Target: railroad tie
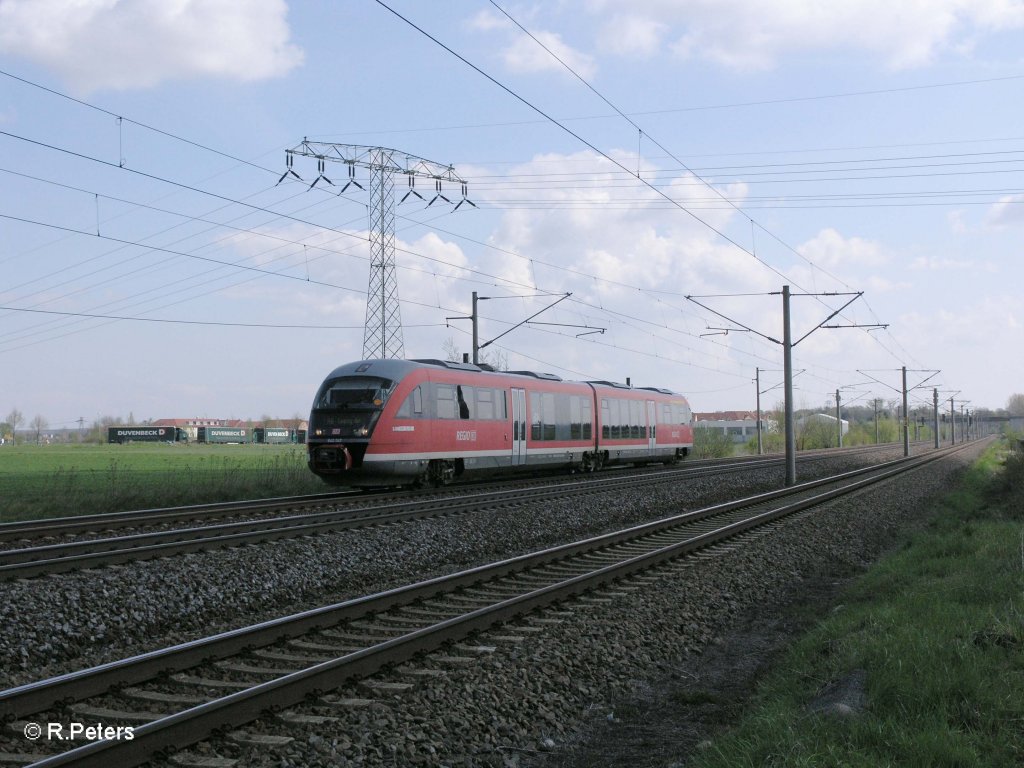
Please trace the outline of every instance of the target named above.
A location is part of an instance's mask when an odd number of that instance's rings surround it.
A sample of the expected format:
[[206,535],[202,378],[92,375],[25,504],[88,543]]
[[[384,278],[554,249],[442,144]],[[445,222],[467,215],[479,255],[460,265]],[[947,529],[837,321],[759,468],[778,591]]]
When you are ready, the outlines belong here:
[[185,768],[232,768],[239,763],[237,760],[218,756],[208,756],[195,754],[187,751],[175,753],[170,759],[171,764]]
[[23,753],[18,753],[0,752],[0,765],[7,765],[24,766],[35,763],[45,758],[45,755],[39,755]]
[[524,642],[527,638],[525,635],[503,635],[487,634],[488,639],[499,642],[514,643],[512,644]]
[[459,651],[460,653],[467,654],[487,655],[492,654],[497,650],[496,646],[484,645],[475,645],[457,644],[453,646],[453,650]]
[[382,694],[395,694],[404,693],[413,689],[415,685],[411,683],[369,680],[360,680],[359,687],[370,692]]
[[355,649],[337,644],[330,645],[323,643],[318,643],[310,641],[296,639],[294,640],[289,640],[287,644],[291,647],[302,650],[319,651],[323,651],[332,654],[332,658],[345,655],[352,652]]
[[171,679],[182,684],[211,688],[244,690],[252,687],[252,683],[211,679],[182,673],[171,675]]
[[470,656],[458,656],[442,654],[428,656],[429,660],[444,665],[456,667],[467,667],[477,665],[477,659]]
[[330,716],[303,714],[285,711],[275,715],[276,719],[284,723],[292,725],[301,725],[322,726],[338,722],[339,718]]
[[264,734],[241,731],[232,731],[226,736],[230,741],[245,746],[250,746],[276,748],[286,746],[294,741],[293,737],[287,736]]
[[315,656],[305,655],[298,655],[265,649],[255,649],[250,653],[256,657],[273,661],[277,661],[288,662],[301,665],[304,667],[314,665],[334,658],[333,656],[319,655]]
[[161,703],[190,705],[201,704],[209,700],[205,697],[189,694],[180,694],[166,693],[158,691],[151,691],[132,687],[121,690],[121,695],[126,698],[140,701]]
[[319,702],[321,704],[333,707],[341,707],[351,709],[360,709],[369,707],[379,702],[372,699],[361,698],[357,697],[341,697],[333,695],[327,695],[320,697]]
[[147,712],[129,712],[100,707],[96,707],[83,703],[71,705],[71,711],[86,718],[96,719],[101,722],[110,721],[119,721],[143,723],[152,722],[161,719],[164,715]]
[[303,667],[282,668],[260,667],[242,663],[224,660],[214,662],[214,666],[224,670],[237,672],[245,674],[280,677],[301,670]]
[[394,673],[400,677],[408,678],[415,683],[427,682],[439,679],[445,677],[447,674],[446,670],[422,668],[406,668],[396,670]]

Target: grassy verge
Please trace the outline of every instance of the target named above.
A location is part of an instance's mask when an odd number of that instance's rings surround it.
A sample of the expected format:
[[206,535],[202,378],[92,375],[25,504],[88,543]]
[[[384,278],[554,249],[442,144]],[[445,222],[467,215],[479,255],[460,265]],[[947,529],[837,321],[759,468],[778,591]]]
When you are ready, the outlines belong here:
[[135,444],[131,445],[7,446],[0,448],[0,522],[172,506],[230,500],[322,492],[329,489],[306,468],[304,445],[193,445]]
[[[973,467],[960,489],[943,500],[930,527],[913,536],[900,551],[881,562],[847,591],[840,607],[797,643],[761,685],[750,710],[735,729],[718,737],[687,765],[699,768],[750,766],[1008,766],[1024,764],[1024,456],[991,450]],[[858,669],[866,673],[867,708],[854,716],[811,714],[807,704],[829,683],[847,678]]]

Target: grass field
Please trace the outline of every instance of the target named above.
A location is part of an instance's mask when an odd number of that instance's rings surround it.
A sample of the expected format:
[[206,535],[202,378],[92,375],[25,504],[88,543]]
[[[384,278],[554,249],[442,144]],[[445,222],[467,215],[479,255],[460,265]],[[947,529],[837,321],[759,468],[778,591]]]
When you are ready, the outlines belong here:
[[128,445],[0,445],[0,522],[251,498],[321,492],[330,489],[307,470],[304,445],[222,445],[137,443]]
[[[735,768],[739,766],[876,766],[969,767],[1024,765],[1024,455],[1004,453],[990,451],[971,471],[958,491],[944,499],[930,527],[907,541],[901,551],[880,563],[846,592],[837,610],[797,643],[763,683],[752,708],[735,730],[720,735],[688,765],[692,768]],[[806,705],[827,682],[843,679],[855,670],[866,672],[867,709],[851,717],[833,717],[811,714]]]

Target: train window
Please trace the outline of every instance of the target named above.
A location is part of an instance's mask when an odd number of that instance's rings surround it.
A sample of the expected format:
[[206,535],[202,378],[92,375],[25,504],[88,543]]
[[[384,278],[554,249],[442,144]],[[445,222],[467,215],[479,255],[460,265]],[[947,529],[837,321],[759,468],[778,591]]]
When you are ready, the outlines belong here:
[[591,402],[589,398],[578,396],[571,396],[569,403],[570,427],[569,438],[574,440],[585,439],[591,439],[592,433]]
[[488,388],[476,388],[476,417],[479,419],[485,419],[489,420],[495,418],[495,411],[494,404],[495,390]]
[[423,407],[422,388],[418,386],[408,395],[396,413],[396,417],[401,418],[418,418],[423,416]]
[[601,404],[601,416],[602,430],[601,437],[607,440],[610,436],[610,404],[608,399],[602,397]]
[[[556,395],[552,393],[544,393],[530,392],[530,401],[531,439],[535,441],[547,441],[559,439],[568,439],[570,429],[568,421],[569,402],[567,395]],[[564,411],[565,418],[562,422],[558,422],[558,415],[560,411]]]
[[609,399],[609,413],[610,435],[610,439],[618,439],[622,437],[622,427],[620,401],[617,399]]
[[455,419],[459,418],[458,404],[457,404],[455,388],[453,385],[445,384],[437,384],[435,387],[435,394],[437,414],[437,418],[442,419]]
[[475,417],[474,400],[474,387],[460,385],[456,387],[456,397],[458,405],[459,419],[470,419]]
[[507,420],[508,416],[506,395],[507,393],[503,390],[495,390],[497,398],[496,400],[497,408],[496,418],[503,420]]
[[541,405],[541,396],[540,392],[529,392],[529,439],[534,440],[544,440],[544,410]]
[[678,424],[685,425],[690,423],[692,419],[692,415],[688,406],[685,402],[680,403],[674,403],[671,405],[672,413],[672,424]]
[[361,408],[380,408],[386,400],[394,385],[393,381],[376,377],[358,376],[360,377],[345,377],[326,382],[318,395],[316,407],[334,409]]
[[555,395],[551,393],[542,393],[541,397],[542,401],[543,440],[556,440],[556,418]]

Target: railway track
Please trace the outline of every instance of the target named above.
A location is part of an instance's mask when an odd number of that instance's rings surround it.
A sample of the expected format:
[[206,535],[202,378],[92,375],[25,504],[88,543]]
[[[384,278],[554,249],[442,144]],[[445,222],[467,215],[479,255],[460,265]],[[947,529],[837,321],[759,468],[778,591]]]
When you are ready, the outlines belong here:
[[[562,479],[554,473],[530,476],[491,481],[484,480],[458,484],[440,489],[401,490],[385,489],[370,491],[352,489],[300,496],[215,503],[0,523],[0,546],[15,548],[43,540],[52,543],[80,535],[92,536],[120,532],[141,532],[184,523],[203,525],[218,521],[269,516],[283,512],[296,512],[319,509],[328,506],[365,504],[367,500],[423,498],[482,489],[507,489],[558,482]],[[779,454],[762,456],[733,457],[726,459],[686,459],[686,467],[742,466],[756,466],[781,462]],[[888,451],[898,447],[893,444],[802,452],[800,461],[810,461],[831,456]],[[616,468],[607,472],[645,474],[661,470],[648,468],[634,469]]]
[[[231,731],[238,744],[272,744],[275,734],[255,734],[238,730],[271,709],[278,712],[312,697],[325,708],[355,706],[353,701],[323,694],[385,668],[392,669],[519,618],[615,582],[626,592],[643,571],[776,524],[779,520],[919,467],[965,446],[900,460],[692,512],[295,615],[0,692],[0,717],[14,721],[8,732],[30,727],[23,719],[33,714],[35,722],[99,721],[114,726],[134,726],[132,740],[96,741],[61,753],[22,755],[40,766],[75,765],[134,765],[197,742],[216,732]],[[287,711],[276,720],[285,729]],[[64,743],[46,742],[51,751]],[[532,626],[533,631],[543,631],[543,622]],[[472,654],[472,644],[458,652]]]
[[[464,514],[511,503],[509,483],[486,486],[472,486],[445,494],[420,495],[405,493],[372,503],[360,496],[358,502],[349,494],[330,494],[249,503],[227,504],[136,513],[123,517],[104,515],[87,520],[73,518],[0,528],[0,535],[10,540],[44,532],[48,536],[110,525],[137,525],[141,519],[152,525],[154,521],[189,519],[191,515],[203,515],[203,524],[181,528],[169,527],[134,533],[17,547],[0,551],[0,580],[35,577],[226,547],[232,547],[376,525],[383,525],[442,515]],[[638,489],[650,484],[673,483],[709,474],[726,474],[781,464],[780,457],[750,457],[745,459],[696,463],[687,466],[637,472],[613,472],[555,480],[547,479],[514,485],[516,503],[584,495],[626,488]],[[229,522],[212,522],[223,515],[242,516]],[[315,511],[294,513],[304,507],[312,507]],[[260,517],[244,517],[248,513],[261,513]],[[846,453],[865,452],[862,447]]]

